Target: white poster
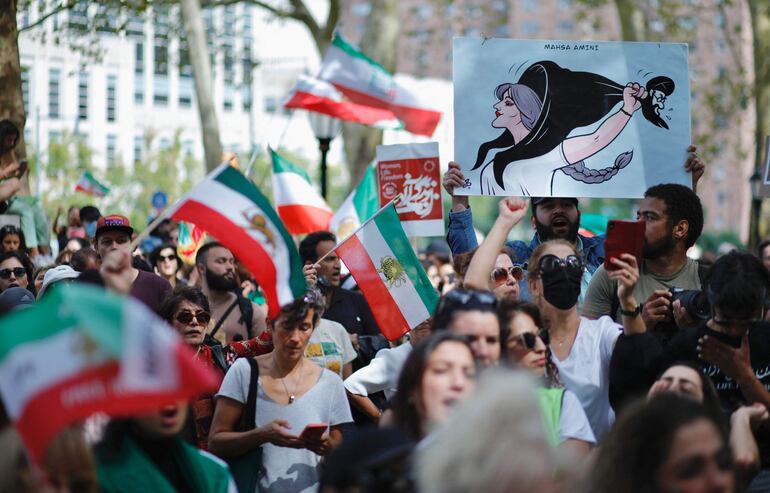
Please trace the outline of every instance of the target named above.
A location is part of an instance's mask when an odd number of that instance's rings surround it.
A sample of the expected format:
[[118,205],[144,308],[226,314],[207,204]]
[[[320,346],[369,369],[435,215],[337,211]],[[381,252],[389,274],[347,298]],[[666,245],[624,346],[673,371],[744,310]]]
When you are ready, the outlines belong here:
[[684,168],[690,137],[690,94],[686,44],[655,43],[554,41],[465,38],[455,38],[453,48],[455,145],[455,160],[461,164],[466,180],[466,187],[455,192],[462,195],[496,195],[639,198],[649,186],[662,183],[692,184]]

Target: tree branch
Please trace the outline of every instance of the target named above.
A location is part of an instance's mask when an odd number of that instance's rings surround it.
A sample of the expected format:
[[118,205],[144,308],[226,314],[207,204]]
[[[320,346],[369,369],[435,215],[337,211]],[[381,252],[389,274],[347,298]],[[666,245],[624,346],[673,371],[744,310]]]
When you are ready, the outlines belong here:
[[42,24],[51,17],[63,11],[68,10],[74,7],[77,2],[76,0],[67,0],[57,7],[45,14],[34,22],[26,26],[20,27],[18,30],[19,33],[35,28]]
[[328,12],[326,22],[324,28],[324,38],[327,40],[331,40],[338,21],[339,15],[339,0],[330,0]]

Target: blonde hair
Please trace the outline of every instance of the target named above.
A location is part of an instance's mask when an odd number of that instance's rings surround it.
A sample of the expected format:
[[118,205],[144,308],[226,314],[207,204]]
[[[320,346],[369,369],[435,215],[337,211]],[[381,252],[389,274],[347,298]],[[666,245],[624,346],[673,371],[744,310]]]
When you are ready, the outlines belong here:
[[554,472],[561,461],[558,451],[549,445],[544,429],[543,417],[536,393],[536,383],[533,377],[522,371],[495,369],[484,374],[475,394],[461,404],[445,425],[428,438],[426,445],[418,450],[416,460],[416,477],[420,491],[424,493],[463,493],[471,491],[490,493],[524,493],[545,489],[554,483]]
[[544,242],[534,249],[527,263],[528,274],[530,278],[535,278],[539,277],[539,262],[545,251],[548,247],[556,245],[563,245],[569,247],[576,256],[578,254],[575,245],[563,239],[552,239]]

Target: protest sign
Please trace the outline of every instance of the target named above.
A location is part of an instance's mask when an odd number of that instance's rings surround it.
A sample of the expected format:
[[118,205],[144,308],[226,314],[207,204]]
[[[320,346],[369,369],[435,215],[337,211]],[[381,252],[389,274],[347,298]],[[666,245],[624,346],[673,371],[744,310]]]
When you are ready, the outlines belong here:
[[438,142],[417,144],[400,144],[384,146],[377,146],[377,171],[380,203],[382,207],[399,194],[402,196],[394,203],[405,231],[409,237],[430,236],[444,236],[443,208],[441,198]]
[[686,44],[659,43],[548,41],[470,38],[455,38],[453,55],[455,131],[455,160],[461,163],[467,186],[455,192],[461,195],[494,195],[639,198],[649,186],[661,183],[691,184],[683,166],[690,139],[690,95]]

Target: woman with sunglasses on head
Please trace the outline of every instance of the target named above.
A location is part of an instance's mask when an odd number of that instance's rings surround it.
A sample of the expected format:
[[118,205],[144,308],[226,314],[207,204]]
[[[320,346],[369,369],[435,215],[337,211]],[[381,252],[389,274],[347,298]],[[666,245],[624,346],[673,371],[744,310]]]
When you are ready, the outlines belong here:
[[[212,340],[207,340],[206,335],[211,316],[209,301],[198,287],[178,286],[161,304],[159,311],[161,317],[180,333],[183,339],[195,352],[195,359],[205,366],[218,372],[223,379],[229,367],[229,361],[239,357],[251,357],[266,353],[270,348],[251,340],[235,342],[223,347]],[[208,445],[208,436],[214,409],[214,393],[205,393],[192,400],[192,409],[195,425],[196,444],[199,448],[206,449]]]
[[590,425],[580,402],[574,393],[564,388],[559,378],[559,374],[551,358],[548,332],[544,329],[539,310],[533,303],[513,301],[503,301],[498,310],[500,316],[503,347],[503,360],[512,366],[528,371],[541,378],[543,385],[537,390],[543,414],[546,433],[551,444],[567,449],[581,457],[588,454],[596,441]]
[[[317,290],[311,290],[304,296],[282,307],[276,318],[267,322],[275,350],[269,354],[256,358],[256,367],[259,373],[256,383],[256,407],[254,428],[248,431],[239,431],[238,424],[245,410],[252,377],[251,363],[244,358],[238,359],[228,372],[217,395],[217,402],[209,438],[209,447],[212,452],[222,457],[236,458],[261,446],[263,474],[259,481],[261,490],[275,492],[312,492],[318,489],[321,458],[341,442],[343,425],[353,422],[341,378],[334,373],[321,367],[305,356],[305,350],[324,302]],[[308,425],[316,425],[314,432],[302,433]]]
[[36,294],[33,277],[34,266],[28,257],[24,253],[17,251],[0,253],[0,293],[10,287],[21,287],[29,290]]
[[[639,276],[635,258],[626,254],[610,260],[615,267],[608,275],[618,281],[618,295],[623,315],[623,327],[618,326],[607,316],[594,321],[580,316],[577,307],[584,268],[573,244],[563,240],[552,240],[541,243],[533,252],[528,262],[528,287],[532,300],[538,308],[549,331],[552,360],[565,387],[576,394],[585,410],[598,443],[615,420],[609,401],[609,365],[616,340],[623,331],[630,334],[644,332],[644,325],[632,293]],[[488,273],[491,258],[503,245],[509,232],[526,214],[528,202],[520,198],[508,198],[500,201],[498,218],[471,262],[465,281],[466,285],[479,283],[485,269]]]

